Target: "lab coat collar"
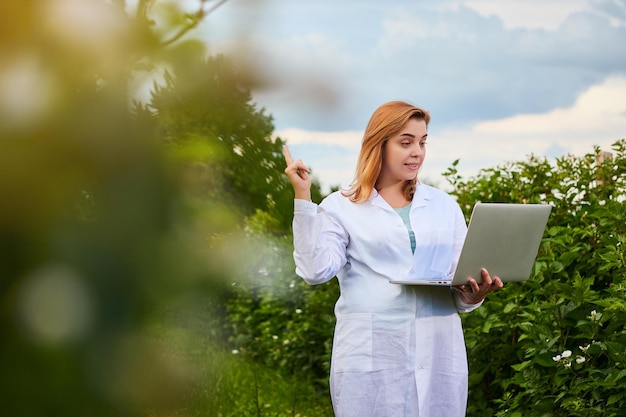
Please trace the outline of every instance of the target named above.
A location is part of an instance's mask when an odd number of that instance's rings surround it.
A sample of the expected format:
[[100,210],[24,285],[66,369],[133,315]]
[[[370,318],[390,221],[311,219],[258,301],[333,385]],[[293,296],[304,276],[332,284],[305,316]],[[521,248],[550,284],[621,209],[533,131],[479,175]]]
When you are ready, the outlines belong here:
[[374,188],[372,191],[368,200],[371,204],[385,209],[390,207],[386,201],[379,195],[378,191]]
[[[431,189],[427,186],[417,182],[415,191],[412,202],[412,207],[422,207],[427,206],[429,201],[431,201],[434,197]],[[374,205],[381,207],[388,208],[390,207],[386,201],[381,197],[376,189],[373,189],[370,196],[368,200]]]
[[413,207],[423,207],[427,205],[429,201],[433,200],[434,196],[431,188],[420,183],[418,183],[413,197],[412,204]]

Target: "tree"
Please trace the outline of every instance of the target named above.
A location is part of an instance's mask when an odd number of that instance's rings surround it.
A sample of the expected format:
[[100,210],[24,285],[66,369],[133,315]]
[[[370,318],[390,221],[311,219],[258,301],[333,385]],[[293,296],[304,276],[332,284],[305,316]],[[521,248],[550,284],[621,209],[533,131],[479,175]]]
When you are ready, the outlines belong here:
[[[199,190],[198,198],[212,200],[228,200],[246,216],[254,214],[256,210],[264,211],[277,220],[278,231],[287,232],[291,224],[293,191],[283,171],[285,165],[282,151],[283,139],[271,137],[274,129],[272,118],[253,104],[250,90],[246,86],[246,74],[239,71],[228,58],[222,55],[203,58],[200,50],[189,48],[176,62],[171,72],[165,71],[164,86],[155,82],[149,105],[139,106],[142,114],[153,115],[154,122],[163,141],[176,149],[192,149],[188,160],[198,170],[205,171],[205,180]],[[321,198],[319,185],[316,181],[312,192],[317,199]]]

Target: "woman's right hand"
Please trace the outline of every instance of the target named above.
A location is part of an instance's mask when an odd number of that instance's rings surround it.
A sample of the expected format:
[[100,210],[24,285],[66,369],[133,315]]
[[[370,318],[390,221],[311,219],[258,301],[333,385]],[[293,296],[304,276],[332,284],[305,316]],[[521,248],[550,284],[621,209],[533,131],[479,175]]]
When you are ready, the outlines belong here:
[[304,164],[300,158],[294,162],[287,146],[283,144],[283,152],[287,166],[284,171],[289,179],[294,190],[296,200],[297,199],[303,199],[309,201],[311,200],[311,179],[309,174],[310,172],[308,168]]

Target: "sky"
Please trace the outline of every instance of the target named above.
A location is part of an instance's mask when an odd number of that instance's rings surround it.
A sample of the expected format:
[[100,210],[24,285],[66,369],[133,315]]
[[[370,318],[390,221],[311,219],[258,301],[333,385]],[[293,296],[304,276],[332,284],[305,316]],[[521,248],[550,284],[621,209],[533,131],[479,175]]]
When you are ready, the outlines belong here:
[[447,183],[441,174],[457,160],[459,173],[468,179],[481,171],[508,162],[525,161],[531,155],[555,158],[569,153],[580,156],[594,151],[596,145],[607,151],[614,142],[626,137],[626,0],[387,0],[314,0],[229,0],[205,19],[197,32],[207,43],[210,54],[236,51],[241,63],[261,74],[263,81],[253,92],[253,101],[274,118],[275,134],[287,142],[294,157],[303,159],[327,192],[330,186],[347,187],[352,181],[363,131],[374,109],[390,100],[403,100],[431,111],[426,159],[418,178],[445,190]]

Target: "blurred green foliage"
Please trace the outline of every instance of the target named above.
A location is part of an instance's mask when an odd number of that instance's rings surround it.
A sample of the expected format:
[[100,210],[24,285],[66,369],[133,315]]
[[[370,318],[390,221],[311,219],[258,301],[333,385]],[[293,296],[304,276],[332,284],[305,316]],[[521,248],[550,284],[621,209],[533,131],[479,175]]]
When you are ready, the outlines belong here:
[[[101,416],[168,415],[185,408],[194,399],[199,386],[213,382],[231,365],[222,359],[213,371],[205,362],[207,356],[193,353],[223,350],[224,297],[231,279],[247,273],[248,246],[244,218],[266,211],[276,231],[289,227],[277,206],[291,198],[283,195],[286,182],[280,178],[280,139],[271,139],[272,120],[249,104],[248,75],[238,74],[224,57],[206,58],[202,44],[186,35],[217,2],[198,0],[196,12],[183,11],[176,3],[140,0],[128,6],[124,1],[30,0],[5,4],[0,19],[0,287],[0,385],[2,414],[16,416]],[[153,86],[152,102],[147,105],[134,101],[141,81],[161,73],[163,68],[170,68],[164,86]],[[167,355],[172,346],[184,346],[183,354]],[[200,327],[194,317],[204,318]]]

